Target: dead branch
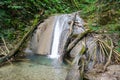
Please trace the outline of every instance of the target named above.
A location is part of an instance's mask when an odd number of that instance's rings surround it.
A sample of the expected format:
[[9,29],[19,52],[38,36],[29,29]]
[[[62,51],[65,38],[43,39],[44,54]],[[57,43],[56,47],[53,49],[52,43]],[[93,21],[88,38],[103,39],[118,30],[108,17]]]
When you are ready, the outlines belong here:
[[113,46],[114,48],[113,43],[111,38],[109,38],[111,42],[111,46],[110,53],[108,60],[105,65],[104,68],[105,71],[106,69],[106,67],[110,64],[112,56],[113,50]]
[[32,34],[35,29],[42,21],[42,19],[36,26],[32,26],[30,30],[24,35],[20,42],[16,45],[14,49],[8,53],[8,55],[2,58],[0,58],[0,64],[7,61],[16,55],[19,49],[25,41],[29,36],[30,35]]
[[10,52],[8,48],[4,38],[2,37],[3,42],[5,46],[7,53],[9,53]]

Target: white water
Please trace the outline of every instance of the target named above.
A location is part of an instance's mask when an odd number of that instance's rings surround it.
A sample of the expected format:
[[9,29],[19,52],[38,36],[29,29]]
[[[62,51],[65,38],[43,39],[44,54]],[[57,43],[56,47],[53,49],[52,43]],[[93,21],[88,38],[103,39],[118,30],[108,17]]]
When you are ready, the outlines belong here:
[[59,57],[58,50],[60,37],[61,33],[59,20],[57,20],[55,25],[54,26],[55,30],[54,28],[53,42],[52,46],[51,55],[48,56],[51,58],[57,58],[58,60]]
[[59,48],[61,35],[63,30],[67,28],[63,28],[65,27],[68,27],[68,24],[67,26],[65,25],[69,23],[67,23],[68,17],[67,15],[60,15],[62,16],[57,16],[56,21],[54,25],[53,39],[53,41],[51,49],[51,55],[48,56],[51,58],[57,58],[58,59],[60,55],[59,52]]

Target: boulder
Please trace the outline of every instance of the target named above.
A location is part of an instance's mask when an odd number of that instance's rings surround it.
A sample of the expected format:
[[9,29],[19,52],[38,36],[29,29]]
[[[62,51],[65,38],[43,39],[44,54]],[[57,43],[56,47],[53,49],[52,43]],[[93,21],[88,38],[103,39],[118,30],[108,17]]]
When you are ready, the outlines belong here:
[[51,49],[52,39],[53,35],[52,37],[53,32],[55,19],[57,17],[53,16],[47,19],[37,27],[37,28],[33,35],[32,39],[30,43],[30,48],[32,51],[34,53],[42,55],[46,55],[50,54]]

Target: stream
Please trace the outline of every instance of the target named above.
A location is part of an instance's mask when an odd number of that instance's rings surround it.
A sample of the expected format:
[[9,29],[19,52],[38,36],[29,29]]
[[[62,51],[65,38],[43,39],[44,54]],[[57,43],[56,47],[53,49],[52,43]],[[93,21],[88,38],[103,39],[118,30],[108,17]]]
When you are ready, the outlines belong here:
[[13,64],[4,66],[0,68],[0,80],[65,80],[67,74],[68,66],[64,64],[59,62],[58,59],[52,59],[46,56],[30,55],[26,56],[26,58],[27,60],[23,62],[14,62]]

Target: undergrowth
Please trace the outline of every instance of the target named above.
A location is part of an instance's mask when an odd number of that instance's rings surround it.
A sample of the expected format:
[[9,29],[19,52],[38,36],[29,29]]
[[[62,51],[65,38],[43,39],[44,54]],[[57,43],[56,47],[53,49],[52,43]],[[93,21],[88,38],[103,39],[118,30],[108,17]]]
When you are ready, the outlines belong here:
[[[85,26],[95,31],[99,32],[99,31],[103,32],[107,32],[113,34],[113,33],[120,34],[120,13],[120,0],[41,0],[18,0],[0,0],[0,37],[4,37],[6,41],[13,43],[15,40],[15,42],[22,38],[22,37],[30,28],[34,24],[38,23],[38,21],[42,19],[51,15],[51,14],[64,13],[69,13],[77,11],[80,11],[80,14],[81,16],[84,20],[87,25]],[[120,39],[118,36],[118,51],[120,51]],[[41,13],[43,13],[42,18],[41,15],[40,17]],[[2,41],[3,40],[0,40],[0,44]]]

